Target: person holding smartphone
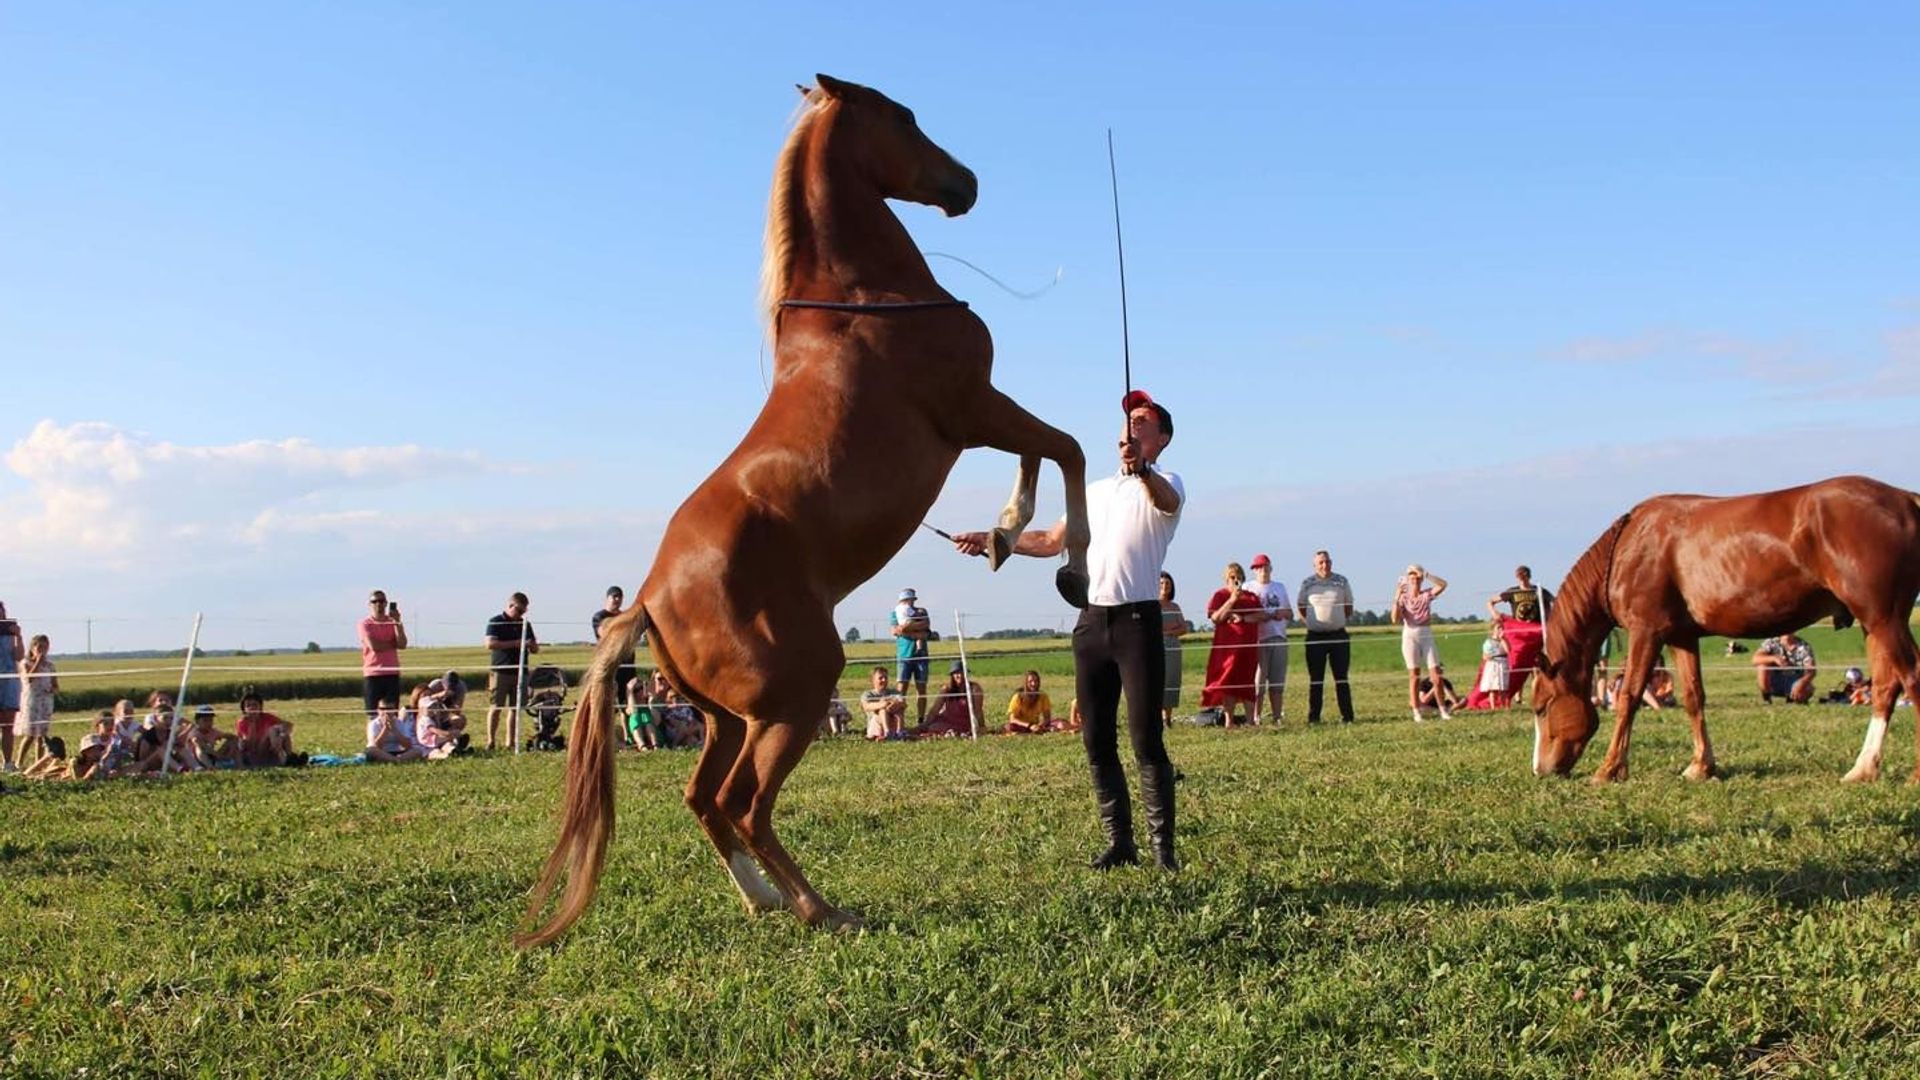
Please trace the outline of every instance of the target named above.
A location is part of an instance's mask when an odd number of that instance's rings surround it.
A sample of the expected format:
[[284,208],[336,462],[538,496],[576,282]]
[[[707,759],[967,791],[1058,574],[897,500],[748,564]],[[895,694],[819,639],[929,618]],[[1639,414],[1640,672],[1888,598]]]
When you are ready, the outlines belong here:
[[384,591],[375,589],[370,595],[368,602],[370,614],[359,623],[358,636],[362,654],[363,678],[363,706],[370,719],[374,715],[378,702],[384,699],[399,700],[401,673],[398,652],[408,647],[408,641],[398,604],[390,604]]

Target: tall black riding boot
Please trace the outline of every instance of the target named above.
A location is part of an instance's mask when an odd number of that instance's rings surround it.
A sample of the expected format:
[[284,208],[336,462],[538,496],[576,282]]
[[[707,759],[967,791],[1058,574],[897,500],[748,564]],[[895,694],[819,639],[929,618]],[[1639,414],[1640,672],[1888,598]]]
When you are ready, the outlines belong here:
[[1141,767],[1142,800],[1151,837],[1155,863],[1162,869],[1172,871],[1179,868],[1175,853],[1175,793],[1174,770],[1169,760]]
[[1130,799],[1123,774],[1116,768],[1109,772],[1096,766],[1092,772],[1099,816],[1108,840],[1108,848],[1090,862],[1091,868],[1104,871],[1118,866],[1138,864],[1138,855],[1132,827]]

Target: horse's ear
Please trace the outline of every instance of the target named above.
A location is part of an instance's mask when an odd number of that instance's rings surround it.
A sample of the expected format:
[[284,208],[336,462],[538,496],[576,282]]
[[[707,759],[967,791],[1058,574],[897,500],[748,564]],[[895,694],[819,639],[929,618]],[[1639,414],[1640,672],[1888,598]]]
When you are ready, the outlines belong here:
[[1558,672],[1558,664],[1544,653],[1538,660],[1539,673],[1549,678],[1557,678]]
[[828,96],[836,99],[841,97],[853,88],[851,84],[824,74],[816,74],[816,83],[819,89]]
[[794,87],[803,99],[811,98],[812,89],[804,85],[796,83]]

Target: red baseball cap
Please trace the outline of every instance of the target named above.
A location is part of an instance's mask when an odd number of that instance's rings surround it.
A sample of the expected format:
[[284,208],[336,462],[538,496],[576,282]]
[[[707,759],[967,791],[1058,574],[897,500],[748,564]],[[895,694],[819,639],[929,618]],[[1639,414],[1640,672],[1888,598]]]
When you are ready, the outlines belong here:
[[1263,553],[1255,556],[1249,566],[1256,568],[1263,566],[1270,566],[1271,564],[1269,557]]
[[1122,405],[1123,411],[1128,413],[1137,408],[1144,406],[1152,406],[1154,402],[1150,395],[1144,390],[1135,389],[1128,392],[1123,398]]

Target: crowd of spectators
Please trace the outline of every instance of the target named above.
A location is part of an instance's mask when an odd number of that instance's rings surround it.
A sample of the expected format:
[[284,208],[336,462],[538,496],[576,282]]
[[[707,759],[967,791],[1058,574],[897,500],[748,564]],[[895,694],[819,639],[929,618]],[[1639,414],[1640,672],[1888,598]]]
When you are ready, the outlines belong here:
[[[18,676],[0,680],[0,770],[44,778],[98,779],[307,764],[310,756],[294,749],[293,725],[269,712],[251,687],[241,695],[233,731],[223,730],[217,708],[199,704],[177,729],[172,694],[155,690],[138,717],[129,699],[99,713],[73,755],[51,729],[60,680],[47,635],[26,636],[0,603],[0,652]],[[1352,587],[1321,550],[1294,596],[1272,579],[1272,560],[1263,553],[1251,559],[1252,580],[1239,563],[1229,563],[1206,607],[1212,638],[1197,721],[1231,727],[1284,719],[1289,627],[1296,617],[1304,625],[1309,687],[1306,723],[1320,723],[1326,670],[1331,667],[1341,722],[1353,721],[1348,624],[1354,609]],[[1038,670],[1028,670],[1003,710],[988,713],[984,688],[958,660],[929,695],[930,642],[938,638],[915,589],[902,589],[888,619],[895,646],[895,667],[876,666],[856,703],[833,699],[822,718],[822,732],[837,735],[860,728],[871,741],[1078,731],[1077,702],[1058,709]],[[1488,628],[1476,677],[1463,698],[1446,675],[1431,629],[1432,605],[1448,582],[1413,563],[1396,583],[1388,618],[1400,627],[1410,712],[1416,722],[1465,708],[1509,708],[1539,657],[1542,623],[1554,600],[1551,592],[1532,583],[1529,567],[1517,567],[1515,584],[1488,599]],[[402,693],[400,653],[410,644],[399,606],[376,588],[358,626],[366,728],[362,760],[383,763],[441,759],[468,751],[465,680],[453,670]],[[635,750],[698,749],[705,738],[705,718],[659,671],[639,671],[630,652],[618,665],[626,744]],[[485,627],[483,642],[489,652],[487,749],[499,746],[499,722],[526,705],[527,656],[540,650],[525,593],[515,592]],[[1872,681],[1855,667],[1826,695],[1816,695],[1817,662],[1811,644],[1789,632],[1755,646],[1751,660],[1762,702],[1868,704]],[[1171,725],[1182,694],[1181,637],[1190,629],[1171,575],[1161,573],[1158,588],[1167,665],[1163,721]],[[1617,630],[1602,643],[1594,686],[1594,704],[1610,709],[1623,691],[1624,676],[1607,670],[1620,636]],[[1661,659],[1641,697],[1655,710],[1675,706],[1674,677]],[[615,586],[591,618],[596,640],[605,620],[623,611],[624,591]],[[1744,644],[1729,642],[1728,655],[1746,652]]]

